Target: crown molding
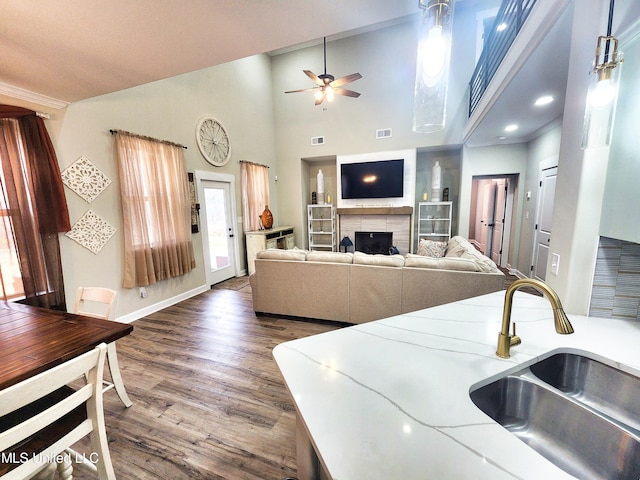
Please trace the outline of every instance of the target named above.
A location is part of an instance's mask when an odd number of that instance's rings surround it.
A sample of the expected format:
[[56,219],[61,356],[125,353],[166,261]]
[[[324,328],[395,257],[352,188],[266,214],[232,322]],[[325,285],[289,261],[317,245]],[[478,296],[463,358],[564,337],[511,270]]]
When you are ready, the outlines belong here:
[[30,91],[25,89],[0,82],[0,95],[5,95],[9,97],[25,101],[42,106],[57,109],[62,109],[67,107],[70,103],[70,102],[65,101]]

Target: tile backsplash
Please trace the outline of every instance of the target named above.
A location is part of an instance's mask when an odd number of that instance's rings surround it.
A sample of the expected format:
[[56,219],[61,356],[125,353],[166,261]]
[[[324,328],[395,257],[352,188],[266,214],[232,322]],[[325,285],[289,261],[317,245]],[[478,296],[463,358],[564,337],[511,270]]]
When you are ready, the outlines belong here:
[[640,244],[604,237],[600,238],[592,291],[589,315],[606,318],[615,318],[640,321]]

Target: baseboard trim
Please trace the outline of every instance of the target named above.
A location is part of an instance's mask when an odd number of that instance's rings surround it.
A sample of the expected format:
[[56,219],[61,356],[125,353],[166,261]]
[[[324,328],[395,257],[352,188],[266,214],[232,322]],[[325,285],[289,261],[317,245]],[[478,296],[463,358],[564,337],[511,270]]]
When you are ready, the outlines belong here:
[[510,269],[509,272],[510,274],[514,275],[520,279],[524,278],[528,278],[527,276],[518,270],[516,269]]
[[117,318],[115,320],[122,323],[129,323],[154,313],[175,304],[192,297],[207,291],[211,288],[207,285],[203,285],[180,294],[131,313]]

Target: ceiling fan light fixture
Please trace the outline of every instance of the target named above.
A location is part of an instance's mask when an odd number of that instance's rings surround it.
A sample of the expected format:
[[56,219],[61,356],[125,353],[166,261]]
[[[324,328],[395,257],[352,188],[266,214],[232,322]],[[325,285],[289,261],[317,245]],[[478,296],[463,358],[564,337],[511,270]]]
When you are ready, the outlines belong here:
[[591,79],[587,95],[583,126],[582,148],[597,147],[602,146],[606,147],[610,145],[617,102],[623,54],[618,48],[618,41],[611,33],[614,5],[614,0],[610,1],[607,35],[598,37],[593,67],[590,73]]
[[302,70],[316,85],[316,87],[297,90],[285,91],[285,93],[314,92],[315,105],[320,105],[326,97],[330,102],[336,95],[340,95],[355,98],[359,97],[360,93],[340,87],[363,77],[360,73],[355,73],[336,79],[332,74],[327,74],[326,67],[326,36],[323,40],[324,64],[324,74],[317,75],[309,70]]
[[327,100],[332,101],[334,98],[335,91],[333,90],[335,89],[330,86],[327,86],[325,90],[325,92]]
[[422,10],[421,14],[414,94],[413,131],[417,133],[428,133],[442,130],[445,125],[445,117],[452,35],[453,13],[453,0],[419,0],[419,5]]

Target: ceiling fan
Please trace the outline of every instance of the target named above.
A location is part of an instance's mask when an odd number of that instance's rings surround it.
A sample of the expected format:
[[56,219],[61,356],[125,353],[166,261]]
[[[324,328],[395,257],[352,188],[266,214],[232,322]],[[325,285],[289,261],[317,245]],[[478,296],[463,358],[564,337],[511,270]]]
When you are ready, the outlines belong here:
[[337,79],[332,75],[326,73],[326,37],[323,38],[324,50],[324,74],[318,75],[309,70],[302,70],[308,77],[318,85],[316,87],[297,90],[287,91],[284,93],[311,92],[315,92],[315,105],[320,105],[325,99],[332,100],[334,95],[341,95],[356,98],[360,96],[360,93],[340,87],[363,77],[360,73],[354,73]]

